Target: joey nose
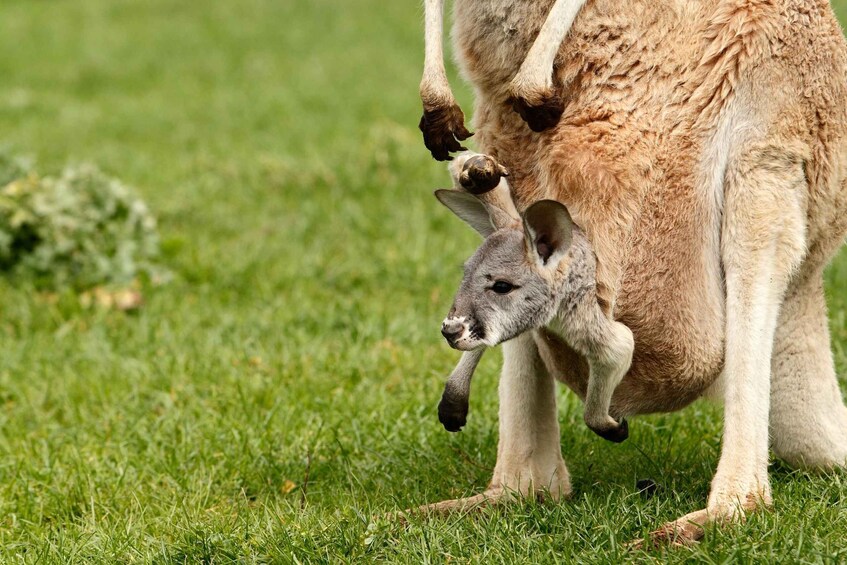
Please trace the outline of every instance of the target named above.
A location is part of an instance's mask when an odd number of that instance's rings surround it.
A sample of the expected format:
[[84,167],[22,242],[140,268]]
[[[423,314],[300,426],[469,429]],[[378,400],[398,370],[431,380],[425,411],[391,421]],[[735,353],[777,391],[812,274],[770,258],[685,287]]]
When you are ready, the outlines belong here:
[[459,320],[445,320],[442,325],[441,330],[442,334],[448,342],[452,343],[464,332],[464,326]]

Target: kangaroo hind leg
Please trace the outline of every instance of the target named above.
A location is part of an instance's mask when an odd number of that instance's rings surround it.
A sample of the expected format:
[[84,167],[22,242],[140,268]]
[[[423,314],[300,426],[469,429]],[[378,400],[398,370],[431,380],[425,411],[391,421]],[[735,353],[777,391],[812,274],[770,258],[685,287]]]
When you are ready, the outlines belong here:
[[723,216],[721,235],[721,259],[725,274],[726,298],[724,389],[724,428],[720,460],[711,487],[707,508],[687,515],[655,532],[653,538],[685,543],[702,537],[706,522],[721,523],[740,518],[762,505],[771,505],[771,491],[767,472],[769,439],[768,435],[773,347],[781,305],[805,253],[807,183],[804,172],[804,153],[791,144],[772,141],[766,144],[749,146],[736,158],[731,160],[725,177]]

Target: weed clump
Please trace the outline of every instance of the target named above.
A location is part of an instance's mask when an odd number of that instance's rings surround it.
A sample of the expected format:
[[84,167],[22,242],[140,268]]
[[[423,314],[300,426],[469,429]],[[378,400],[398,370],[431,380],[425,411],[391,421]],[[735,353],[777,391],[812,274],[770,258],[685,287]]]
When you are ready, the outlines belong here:
[[37,288],[56,290],[65,289],[82,290],[100,286],[124,286],[140,279],[161,280],[168,273],[157,264],[159,245],[155,218],[141,199],[127,186],[90,165],[68,167],[57,177],[40,177],[25,161],[0,150],[0,273],[16,281],[32,281]]

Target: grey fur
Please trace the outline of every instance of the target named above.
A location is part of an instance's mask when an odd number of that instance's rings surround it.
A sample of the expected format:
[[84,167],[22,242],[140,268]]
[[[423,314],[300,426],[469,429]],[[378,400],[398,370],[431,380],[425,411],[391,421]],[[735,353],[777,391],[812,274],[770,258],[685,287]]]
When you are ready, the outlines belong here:
[[[526,332],[545,328],[556,333],[572,348],[588,360],[590,372],[584,417],[589,427],[604,438],[617,442],[625,440],[629,432],[626,421],[616,422],[608,413],[612,393],[629,368],[634,345],[631,330],[606,315],[597,300],[595,279],[596,257],[583,231],[574,225],[565,206],[555,201],[543,200],[531,205],[524,214],[522,230],[518,222],[502,228],[504,221],[491,221],[498,228],[489,234],[464,267],[464,276],[445,324],[451,328],[444,334],[451,346],[466,352],[446,384],[442,405],[455,407],[444,426],[455,431],[464,424],[471,378],[484,348],[494,346]],[[462,209],[453,212],[466,220],[468,201],[440,193],[439,200],[453,211],[452,203],[462,201]],[[494,291],[497,280],[514,286],[507,294]]]
[[470,385],[474,372],[485,350],[481,347],[475,350],[463,352],[461,359],[452,372],[445,385],[445,389],[438,407],[439,420],[449,432],[458,432],[466,423],[469,403]]

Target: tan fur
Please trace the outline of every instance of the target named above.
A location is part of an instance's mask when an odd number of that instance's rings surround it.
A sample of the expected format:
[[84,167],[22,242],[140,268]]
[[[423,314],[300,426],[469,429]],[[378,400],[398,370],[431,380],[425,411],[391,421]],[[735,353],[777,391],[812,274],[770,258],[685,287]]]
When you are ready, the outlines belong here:
[[[721,112],[742,94],[746,123],[731,134],[737,141],[753,130],[767,132],[776,152],[798,153],[810,178],[808,246],[828,251],[809,258],[803,268],[816,269],[829,258],[847,232],[843,211],[847,205],[842,171],[832,171],[832,161],[843,162],[841,138],[847,125],[844,44],[827,3],[800,0],[700,2],[594,0],[586,5],[560,54],[559,75],[573,75],[579,83],[557,128],[537,135],[505,107],[508,85],[552,1],[500,1],[496,20],[472,12],[483,3],[457,0],[454,39],[465,74],[478,88],[475,126],[479,145],[507,166],[520,209],[541,198],[557,198],[569,207],[576,222],[587,230],[600,262],[598,277],[617,318],[632,328],[638,342],[633,368],[617,396],[620,414],[675,409],[698,397],[718,376],[723,362],[723,292],[718,255],[720,220],[719,195],[706,193],[712,162],[703,162],[705,149],[719,124]],[[804,19],[789,27],[789,17]],[[520,29],[510,36],[498,30]]]
[[[453,37],[462,72],[476,87],[475,125],[478,148],[506,165],[519,209],[543,197],[562,201],[587,232],[598,258],[598,292],[616,318],[634,331],[636,347],[631,370],[616,391],[611,412],[616,416],[681,408],[709,390],[722,392],[727,405],[727,437],[708,508],[710,517],[734,515],[731,507],[750,509],[752,499],[769,502],[766,468],[769,412],[773,447],[790,462],[825,467],[844,464],[847,457],[847,411],[837,391],[820,292],[821,271],[847,234],[847,59],[843,35],[828,3],[822,0],[591,0],[582,9],[556,59],[554,84],[561,85],[567,105],[558,126],[539,134],[530,131],[508,104],[509,86],[554,0],[456,0]],[[584,396],[587,366],[548,331],[535,340],[548,371]],[[519,407],[500,408],[510,414],[512,429],[501,422],[498,469],[518,466],[507,448],[536,424],[513,414]],[[765,341],[726,333],[741,324],[760,334]],[[806,383],[827,393],[796,394]],[[744,345],[762,347],[746,356]],[[797,342],[806,333],[820,339]],[[752,397],[754,408],[738,408]],[[743,452],[746,440],[755,454]],[[732,367],[719,379],[726,362]]]

